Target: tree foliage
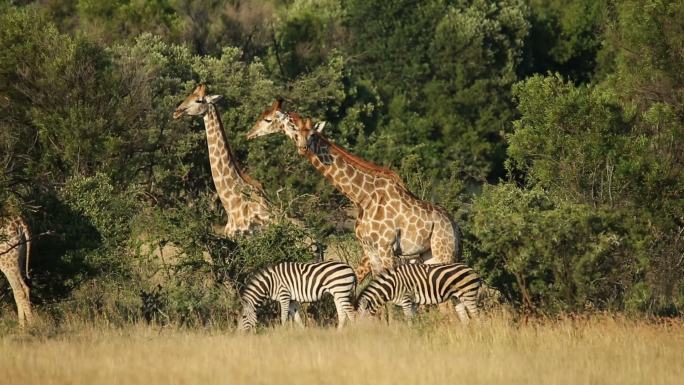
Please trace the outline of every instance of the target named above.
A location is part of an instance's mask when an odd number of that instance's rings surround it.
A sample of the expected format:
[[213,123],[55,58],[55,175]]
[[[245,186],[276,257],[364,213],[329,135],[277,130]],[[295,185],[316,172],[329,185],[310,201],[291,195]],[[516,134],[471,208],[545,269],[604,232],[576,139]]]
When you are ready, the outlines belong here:
[[[36,241],[34,296],[56,319],[70,312],[125,321],[138,319],[142,301],[184,325],[216,322],[235,311],[235,293],[249,273],[274,261],[311,259],[305,240],[350,237],[348,202],[298,154],[289,139],[276,135],[248,142],[244,134],[260,113],[276,97],[284,98],[287,108],[329,122],[325,134],[359,156],[397,171],[416,195],[444,206],[463,227],[467,260],[510,298],[531,311],[550,312],[612,309],[678,315],[684,302],[684,74],[684,5],[675,1],[635,0],[605,1],[572,0],[430,0],[426,1],[334,0],[316,1],[50,0],[35,2],[5,2],[0,7],[0,214],[25,213],[42,236]],[[202,119],[171,119],[173,108],[201,81],[224,99],[218,105],[228,140],[245,171],[261,182],[274,205],[306,224],[305,229],[279,224],[250,239],[226,240],[216,235],[213,226],[225,223],[225,215],[214,196]],[[160,260],[155,250],[172,246],[179,251],[170,263]]]

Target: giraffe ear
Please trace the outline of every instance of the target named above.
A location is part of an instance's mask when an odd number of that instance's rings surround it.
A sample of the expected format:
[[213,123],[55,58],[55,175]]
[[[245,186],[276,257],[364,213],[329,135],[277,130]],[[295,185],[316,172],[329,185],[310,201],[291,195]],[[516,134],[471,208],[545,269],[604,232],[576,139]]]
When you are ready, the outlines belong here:
[[221,99],[223,97],[220,95],[209,95],[205,97],[206,102],[209,103],[214,103]]
[[310,130],[312,129],[312,119],[309,117],[307,117],[304,125],[305,129]]
[[314,127],[316,131],[316,132],[321,133],[323,130],[327,122],[323,121],[321,121],[317,123],[316,124]]

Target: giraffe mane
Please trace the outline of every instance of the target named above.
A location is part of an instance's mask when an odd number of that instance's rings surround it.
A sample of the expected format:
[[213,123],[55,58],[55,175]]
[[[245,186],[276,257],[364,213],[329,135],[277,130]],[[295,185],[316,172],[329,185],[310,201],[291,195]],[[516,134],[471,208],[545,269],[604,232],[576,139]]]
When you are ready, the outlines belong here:
[[317,135],[326,143],[331,147],[340,153],[341,156],[355,166],[365,171],[372,173],[372,174],[388,178],[402,187],[405,188],[404,182],[400,176],[397,173],[390,169],[385,167],[379,166],[360,157],[349,152],[341,146],[331,141],[321,134],[315,131],[312,135]]
[[[243,171],[242,167],[238,164],[234,154],[231,146],[227,145],[230,156],[234,163],[234,167],[236,170],[238,175],[244,182],[258,190],[263,193],[263,187],[261,183],[254,179]],[[223,136],[227,135],[221,130]]]
[[244,173],[240,167],[237,167],[238,173],[238,174],[245,182],[253,187],[258,189],[262,191],[263,193],[263,187],[261,183],[251,177],[247,174]]

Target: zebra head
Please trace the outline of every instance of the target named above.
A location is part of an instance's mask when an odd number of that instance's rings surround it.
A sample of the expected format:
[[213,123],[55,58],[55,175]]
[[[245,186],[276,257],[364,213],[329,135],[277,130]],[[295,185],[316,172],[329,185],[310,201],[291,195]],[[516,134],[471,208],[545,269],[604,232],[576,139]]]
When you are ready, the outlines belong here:
[[397,285],[396,270],[389,270],[375,277],[361,293],[357,302],[357,310],[359,317],[363,317],[367,315],[375,315],[379,307],[385,304],[385,302],[389,301],[395,296],[397,289]]
[[392,298],[395,286],[394,281],[389,274],[385,273],[373,279],[370,283],[359,295],[357,303],[357,312],[360,318],[370,315],[372,316],[376,314],[379,307],[388,301]]
[[249,281],[241,295],[240,301],[242,306],[242,310],[241,315],[238,321],[238,330],[241,331],[252,329],[256,326],[257,320],[256,309],[264,300],[268,298],[272,287],[272,283],[268,268],[257,272]]
[[363,318],[370,315],[374,316],[377,310],[377,306],[373,306],[371,301],[368,296],[363,296],[358,299],[357,305],[357,314],[359,318]]
[[238,320],[237,329],[239,332],[243,332],[254,329],[256,325],[257,321],[256,308],[252,302],[248,301],[242,301],[242,311],[240,316]]

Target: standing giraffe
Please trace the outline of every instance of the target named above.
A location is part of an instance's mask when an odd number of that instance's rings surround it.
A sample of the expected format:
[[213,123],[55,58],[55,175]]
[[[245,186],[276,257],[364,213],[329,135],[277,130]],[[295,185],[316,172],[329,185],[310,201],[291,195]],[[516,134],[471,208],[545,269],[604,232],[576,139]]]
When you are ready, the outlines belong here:
[[29,292],[29,288],[24,279],[24,277],[28,278],[29,274],[28,267],[31,245],[31,234],[28,226],[25,220],[20,216],[0,218],[0,269],[7,279],[13,292],[17,308],[19,324],[22,328],[33,321]]
[[220,95],[205,95],[206,88],[204,84],[200,84],[175,110],[173,116],[175,120],[183,115],[198,116],[203,117],[207,138],[209,156],[211,171],[215,187],[224,208],[228,216],[228,221],[223,232],[226,236],[231,237],[252,232],[256,228],[269,223],[273,217],[273,212],[260,184],[251,178],[240,169],[228,143],[219,114],[213,103],[220,99]]
[[324,124],[319,123],[314,130],[310,119],[304,121],[295,113],[284,113],[280,110],[281,102],[277,99],[271,107],[265,110],[248,134],[248,139],[278,132],[282,132],[295,142],[300,154],[306,157],[320,173],[357,206],[359,212],[355,226],[355,234],[363,249],[364,256],[356,271],[360,283],[370,271],[375,275],[394,266],[394,256],[409,257],[419,255],[423,262],[428,264],[456,262],[460,251],[458,226],[441,207],[419,199],[409,192],[398,175],[388,169],[380,167],[351,154],[341,147],[325,138],[321,133]]

